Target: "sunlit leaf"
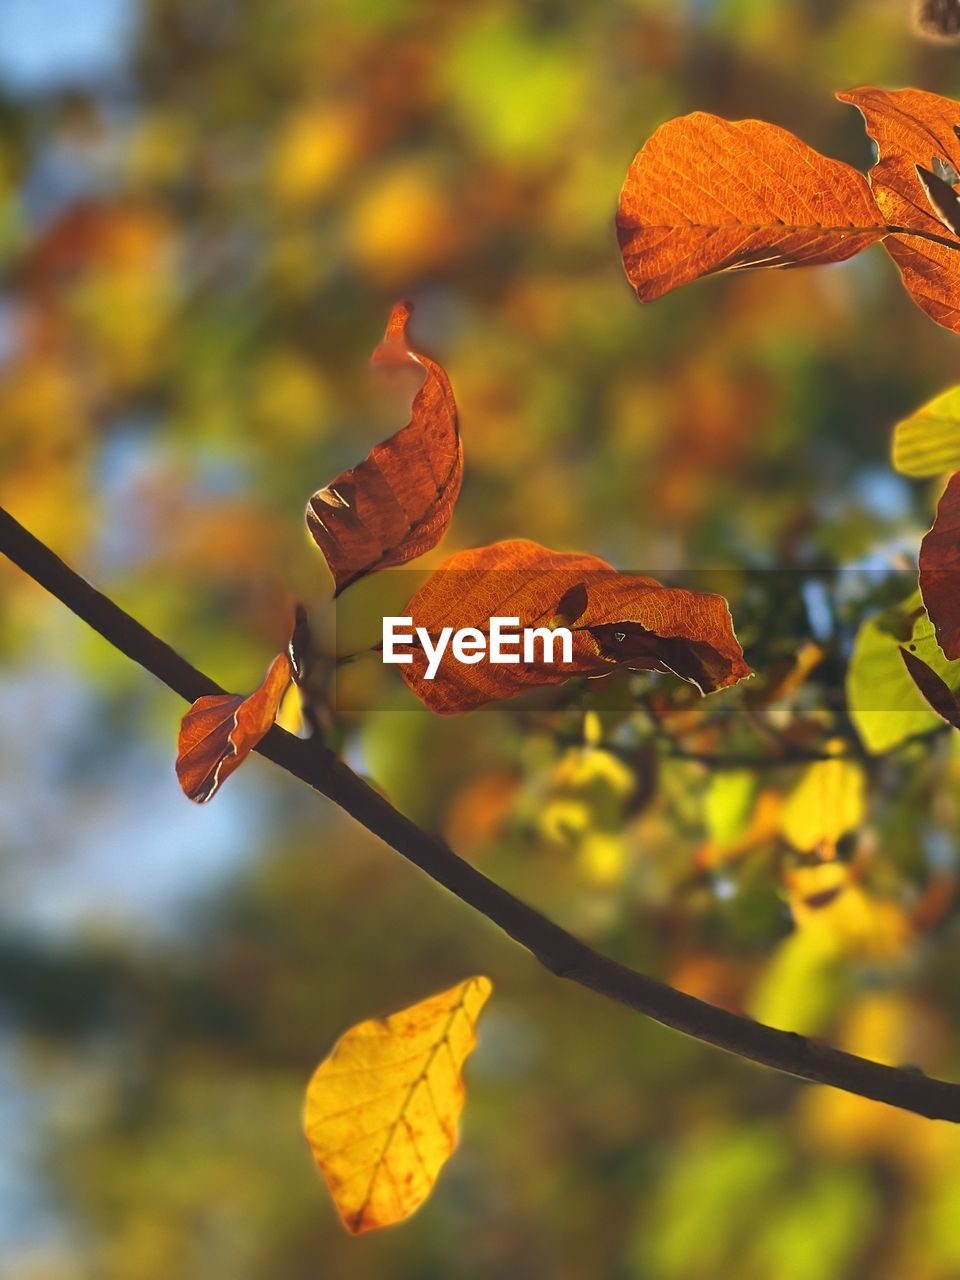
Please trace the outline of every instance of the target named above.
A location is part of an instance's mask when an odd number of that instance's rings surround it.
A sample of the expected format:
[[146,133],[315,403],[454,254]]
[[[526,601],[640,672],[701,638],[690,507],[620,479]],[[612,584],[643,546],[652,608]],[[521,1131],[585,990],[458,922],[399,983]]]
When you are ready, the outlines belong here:
[[382,289],[402,287],[405,282],[437,269],[456,256],[466,225],[457,215],[457,208],[441,168],[429,162],[407,159],[381,170],[364,187],[358,201],[352,210],[346,238],[350,254],[362,270]]
[[730,122],[701,111],[666,122],[656,131],[633,160],[621,194],[617,222],[624,267],[641,301],[650,301],[683,284],[710,273],[748,267],[792,267],[837,262],[852,256],[885,235],[884,223],[864,177],[846,164],[824,157],[785,130],[760,120]]
[[[823,1153],[849,1159],[880,1158],[901,1171],[909,1181],[953,1183],[949,1173],[956,1165],[960,1136],[953,1125],[930,1125],[921,1117],[898,1109],[882,1106],[860,1096],[820,1085],[803,1091],[798,1116],[804,1131]],[[886,1064],[917,1063],[931,1052],[931,1010],[900,985],[890,988],[872,986],[854,996],[844,1011],[842,1022],[834,1031],[838,1048]],[[939,1272],[942,1259],[954,1257],[960,1262],[960,1251],[953,1251],[957,1205],[954,1200],[946,1227],[951,1252],[937,1253]]]
[[427,1199],[443,1166],[456,1146],[458,1121],[465,1097],[460,1071],[476,1043],[476,1021],[493,988],[488,978],[478,975],[389,1017],[365,1021],[347,1031],[315,1072],[307,1089],[304,1122],[307,1139],[347,1230],[355,1235],[399,1222],[414,1212]]
[[746,830],[755,803],[757,784],[755,774],[748,770],[729,770],[716,773],[709,779],[704,800],[704,817],[709,838],[718,846],[726,846],[736,841]]
[[955,387],[935,397],[895,426],[893,442],[893,463],[896,469],[903,474],[919,478],[934,477],[960,469],[960,387]]
[[795,867],[788,875],[787,886],[791,913],[799,931],[822,934],[846,954],[877,958],[894,957],[900,952],[910,932],[910,922],[903,908],[893,900],[876,896],[861,884],[858,868],[835,859],[812,866]]
[[406,303],[394,307],[383,342],[373,356],[379,363],[412,363],[424,369],[424,382],[414,398],[409,425],[373,449],[363,462],[347,471],[311,497],[306,511],[307,527],[323,553],[334,576],[337,595],[354,582],[372,572],[403,564],[435,546],[447,529],[462,481],[462,456],[456,408],[449,381],[439,364],[410,348],[406,327],[412,308]]
[[228,776],[242,763],[274,723],[284,694],[292,675],[289,657],[284,651],[274,659],[263,682],[256,691],[248,696],[227,694],[206,696],[196,700],[181,721],[176,768],[178,779],[185,794],[199,804],[209,800]]
[[356,110],[341,104],[327,107],[298,107],[280,125],[274,138],[269,160],[267,179],[279,203],[286,208],[298,209],[310,205],[326,194],[355,159],[361,143],[361,123]]
[[[842,100],[856,106],[863,115],[868,133],[878,146],[878,158],[869,175],[874,197],[885,222],[946,240],[950,245],[911,235],[891,235],[883,242],[901,271],[903,282],[915,302],[937,323],[960,332],[960,208],[960,200],[941,176],[947,166],[960,166],[960,142],[954,128],[960,124],[960,103],[939,95],[910,88],[892,92],[868,86],[836,95]],[[933,173],[934,181],[920,172],[921,168]]]
[[625,832],[641,780],[631,765],[617,755],[598,746],[570,748],[558,761],[550,779],[549,790],[537,800],[536,827],[548,839],[576,855],[579,875],[594,885],[609,886],[621,881],[629,847]]
[[469,666],[456,660],[448,647],[432,680],[426,678],[428,659],[423,647],[412,647],[412,663],[399,667],[406,682],[426,705],[440,714],[456,714],[537,686],[562,683],[573,676],[603,676],[622,668],[674,673],[709,694],[751,674],[735,636],[727,604],[723,597],[663,586],[653,579],[619,573],[596,556],[555,552],[527,540],[511,540],[456,554],[441,564],[408,604],[406,613],[434,639],[446,628],[472,628],[489,638],[491,616],[517,617],[519,628],[553,629],[565,603],[584,586],[587,598],[572,629],[572,662],[563,664],[558,643],[550,661],[543,660],[542,646],[534,662],[492,663],[487,652]]
[[[709,838],[698,849],[695,862],[699,867],[710,868],[726,865],[774,842],[781,830],[782,797],[772,787],[757,791],[754,776],[746,771],[732,770],[727,773],[713,774],[706,800],[705,815]],[[732,780],[728,788],[724,783],[728,777]],[[748,780],[753,784],[747,789]]]
[[796,929],[775,948],[751,995],[747,1008],[751,1016],[769,1025],[801,1034],[815,1034],[824,1031],[840,995],[843,947],[840,939],[826,930],[806,930]]
[[942,723],[925,703],[909,675],[900,655],[900,646],[905,644],[953,688],[960,688],[960,664],[948,664],[937,644],[932,625],[922,610],[918,592],[898,610],[867,619],[858,630],[846,677],[846,695],[849,714],[866,748],[873,753],[887,752],[911,736],[932,731]]
[[810,764],[788,797],[782,814],[782,832],[786,840],[797,850],[803,852],[819,851],[825,856],[832,856],[838,841],[845,835],[859,827],[865,814],[866,777],[862,769],[854,760],[830,759]]

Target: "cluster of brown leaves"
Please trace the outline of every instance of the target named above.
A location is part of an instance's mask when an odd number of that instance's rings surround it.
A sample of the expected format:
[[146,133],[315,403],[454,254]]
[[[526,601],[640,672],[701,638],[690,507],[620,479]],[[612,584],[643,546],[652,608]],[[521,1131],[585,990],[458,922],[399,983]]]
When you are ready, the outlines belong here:
[[[782,129],[759,121],[727,122],[701,112],[665,123],[646,144],[630,167],[620,200],[618,227],[624,267],[641,300],[648,301],[705,274],[756,267],[792,267],[839,262],[882,240],[915,301],[938,323],[960,332],[960,171],[960,105],[925,92],[863,89],[839,96],[860,109],[880,154],[868,181],[853,168],[819,154]],[[749,675],[724,598],[666,587],[653,579],[622,573],[594,555],[558,552],[518,538],[454,554],[434,571],[406,607],[414,625],[435,638],[446,628],[488,631],[492,615],[517,617],[520,628],[569,626],[574,635],[573,661],[442,662],[434,680],[426,679],[427,655],[421,651],[401,670],[406,683],[429,708],[442,714],[463,712],[534,687],[608,674],[618,668],[672,673],[709,694]],[[356,1234],[402,1220],[423,1203],[454,1146],[463,1096],[461,1067],[474,1045],[477,1018],[490,993],[489,979],[476,976],[389,1018],[361,1023],[345,1034],[309,1083],[305,1119],[307,1138],[347,1229]],[[463,459],[456,404],[445,370],[411,345],[406,328],[412,308],[402,303],[394,309],[374,362],[416,365],[423,373],[407,425],[310,498],[306,524],[333,574],[336,595],[371,573],[410,561],[436,546],[450,525],[462,481]],[[250,697],[223,694],[198,700],[182,721],[177,771],[185,792],[198,802],[208,799],[272,726],[287,686],[302,675],[294,640]],[[960,658],[960,607],[950,585],[960,565],[960,472],[949,483],[919,558],[924,600],[947,658]],[[842,761],[828,761],[807,778],[784,818],[796,848],[831,847],[862,813],[861,775]],[[960,699],[917,656],[904,649],[907,668],[935,710],[960,727]]]
[[[762,121],[729,122],[700,111],[663,124],[634,158],[621,193],[617,223],[624,268],[641,301],[649,301],[704,275],[751,268],[789,268],[839,262],[880,241],[896,262],[909,295],[936,323],[960,333],[960,102],[912,88],[893,92],[866,87],[837,95],[860,110],[878,153],[868,179],[846,164],[826,158],[783,129]],[[921,593],[945,658],[960,659],[960,473],[954,473],[945,488],[933,527],[922,542],[919,560]],[[905,423],[897,441],[908,474],[936,474],[938,460],[958,457],[960,422],[952,413],[930,412]],[[914,681],[935,712],[960,728],[960,700],[921,658],[903,648],[903,658]]]
[[[527,541],[513,540],[459,553],[440,565],[406,607],[415,628],[423,627],[433,638],[446,627],[488,632],[491,615],[517,616],[520,626],[577,624],[577,651],[572,666],[548,661],[507,665],[483,662],[467,667],[444,658],[436,679],[424,679],[427,659],[421,647],[402,671],[407,684],[430,709],[445,715],[463,712],[536,686],[560,683],[574,676],[606,675],[619,663],[634,669],[671,671],[709,693],[749,675],[723,599],[667,589],[651,579],[617,574],[609,564],[595,556],[559,553]],[[333,574],[337,593],[376,570],[406,563],[436,545],[449,526],[462,479],[462,454],[455,401],[444,369],[411,347],[406,328],[412,307],[402,303],[393,310],[384,341],[373,354],[375,363],[411,361],[426,371],[408,425],[311,498],[306,521]]]
[[[447,626],[489,629],[490,617],[508,607],[523,626],[575,626],[576,649],[572,665],[549,661],[511,665],[442,663],[437,679],[425,680],[426,657],[421,649],[402,672],[410,688],[436,713],[458,713],[539,685],[608,674],[618,666],[674,673],[709,693],[749,675],[724,598],[664,587],[653,579],[619,573],[597,556],[553,552],[530,541],[512,540],[454,555],[435,571],[407,606],[414,625],[434,635]],[[476,1020],[491,988],[481,975],[384,1020],[365,1022],[348,1031],[317,1070],[308,1088],[305,1117],[307,1138],[347,1230],[360,1233],[400,1221],[423,1203],[456,1143],[456,1124],[465,1097],[459,1070],[474,1044]],[[395,307],[373,361],[382,365],[412,363],[424,370],[407,425],[309,499],[306,522],[333,575],[336,594],[380,569],[404,564],[434,547],[447,531],[462,481],[462,452],[455,400],[444,369],[411,346],[407,333],[410,305]],[[274,659],[262,684],[250,696],[223,694],[196,701],[181,723],[176,772],[185,793],[198,803],[208,800],[272,727],[288,685],[302,680],[302,638],[295,629],[289,648]]]
[[[435,637],[445,626],[489,632],[490,618],[508,608],[522,626],[576,625],[576,650],[572,665],[550,660],[512,665],[461,665],[445,654],[436,679],[424,679],[427,658],[421,647],[402,671],[409,688],[433,711],[443,714],[461,713],[532,687],[561,683],[575,676],[603,676],[617,668],[671,672],[709,694],[750,675],[734,633],[728,607],[723,597],[667,588],[650,578],[621,574],[597,556],[556,552],[528,541],[512,540],[460,553],[441,564],[406,606],[414,624]],[[383,341],[374,351],[374,364],[393,366],[411,363],[423,370],[423,381],[413,400],[410,423],[310,498],[306,513],[307,528],[324,555],[334,579],[336,595],[373,572],[406,563],[437,545],[449,526],[462,481],[462,453],[456,405],[448,377],[440,365],[411,346],[406,327],[413,307],[403,302],[393,309]],[[288,683],[296,675],[286,655],[277,657],[261,687],[248,698],[227,694],[197,701],[182,722],[177,767],[181,784],[188,797],[204,803],[253,749],[273,723]]]
[[851,166],[822,156],[787,131],[763,121],[729,122],[702,112],[674,119],[659,128],[634,158],[621,193],[617,223],[625,270],[641,301],[649,301],[685,283],[715,272],[758,267],[790,268],[843,261],[880,240],[898,265],[910,297],[939,324],[960,332],[960,201],[955,190],[960,181],[960,104],[939,95],[911,89],[892,92],[863,87],[837,96],[860,109],[879,154],[867,180]]

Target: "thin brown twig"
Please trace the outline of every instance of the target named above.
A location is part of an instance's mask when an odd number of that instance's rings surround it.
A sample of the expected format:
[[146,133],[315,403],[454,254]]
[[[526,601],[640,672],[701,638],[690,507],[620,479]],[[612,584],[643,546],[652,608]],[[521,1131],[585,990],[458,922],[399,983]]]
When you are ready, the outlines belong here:
[[[960,1086],[909,1068],[893,1067],[858,1057],[796,1034],[781,1031],[701,1001],[602,955],[494,882],[402,814],[321,744],[296,738],[275,725],[257,747],[258,752],[333,801],[412,864],[492,922],[539,960],[548,970],[687,1035],[763,1065],[931,1118],[960,1122]],[[75,572],[0,507],[0,551],[114,646],[189,702],[222,689]]]

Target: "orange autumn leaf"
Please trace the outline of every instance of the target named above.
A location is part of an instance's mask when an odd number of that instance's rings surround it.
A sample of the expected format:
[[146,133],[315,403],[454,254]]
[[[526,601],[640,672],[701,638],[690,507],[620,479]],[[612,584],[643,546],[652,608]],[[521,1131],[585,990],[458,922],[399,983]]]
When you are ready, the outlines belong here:
[[462,453],[456,407],[449,381],[440,365],[411,347],[406,331],[412,305],[403,302],[393,309],[382,344],[374,352],[374,362],[384,364],[412,363],[424,369],[425,378],[413,401],[410,423],[387,440],[375,446],[363,462],[346,471],[310,498],[306,513],[308,530],[326,559],[335,580],[336,595],[368,573],[405,563],[434,547],[446,532],[462,482]]
[[730,122],[702,111],[666,122],[653,134],[631,163],[621,194],[616,223],[625,270],[641,301],[651,301],[681,285],[710,273],[749,267],[791,267],[840,262],[885,236],[885,226],[864,176],[846,164],[822,156],[787,131],[766,122],[751,120]]
[[951,477],[940,500],[933,526],[922,540],[919,554],[920,588],[928,615],[935,628],[936,638],[945,656],[951,660],[960,658],[960,545],[960,471]]
[[273,725],[283,696],[292,676],[289,654],[284,651],[273,660],[262,684],[249,696],[225,694],[205,696],[195,701],[181,721],[176,764],[177,776],[184,793],[199,804],[209,800],[228,776],[241,764]]
[[390,1016],[362,1022],[346,1032],[314,1073],[307,1090],[304,1117],[306,1137],[347,1231],[359,1234],[397,1223],[411,1215],[428,1197],[445,1162],[456,1148],[458,1121],[465,1099],[461,1068],[476,1044],[476,1021],[493,988],[488,978],[479,975]]
[[412,647],[412,662],[399,668],[409,687],[433,712],[452,715],[540,686],[562,683],[574,676],[605,676],[617,668],[671,672],[697,685],[705,693],[727,686],[750,674],[735,636],[727,603],[722,597],[665,587],[654,579],[619,573],[598,556],[555,552],[528,540],[510,540],[456,554],[441,564],[410,601],[405,613],[435,641],[444,629],[474,628],[489,637],[491,616],[518,618],[518,629],[568,627],[573,632],[572,663],[562,663],[560,645],[554,646],[553,661],[544,661],[541,647],[534,662],[492,663],[487,655],[469,666],[458,662],[447,650],[433,678],[427,679],[428,658],[419,644]]
[[960,163],[960,104],[946,97],[914,89],[890,92],[870,86],[838,94],[838,98],[857,107],[878,150],[878,159],[869,174],[875,200],[887,225],[911,229],[915,235],[890,235],[883,243],[899,267],[905,286],[916,303],[937,323],[960,333],[960,202],[954,189],[958,180],[956,168]]

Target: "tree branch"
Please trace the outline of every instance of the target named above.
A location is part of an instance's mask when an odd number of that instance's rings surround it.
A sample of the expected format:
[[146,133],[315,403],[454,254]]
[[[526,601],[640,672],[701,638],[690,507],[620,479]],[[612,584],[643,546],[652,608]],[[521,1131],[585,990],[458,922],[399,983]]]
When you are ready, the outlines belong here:
[[[548,970],[683,1033],[742,1057],[806,1080],[825,1084],[931,1118],[960,1122],[960,1085],[931,1078],[912,1068],[897,1068],[870,1061],[788,1032],[781,1031],[705,1003],[600,954],[457,856],[447,845],[420,829],[330,752],[313,741],[300,740],[275,725],[257,747],[257,751],[334,802],[411,863],[492,922],[539,960]],[[0,507],[0,551],[119,650],[188,701],[223,690],[76,573]]]

